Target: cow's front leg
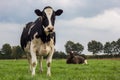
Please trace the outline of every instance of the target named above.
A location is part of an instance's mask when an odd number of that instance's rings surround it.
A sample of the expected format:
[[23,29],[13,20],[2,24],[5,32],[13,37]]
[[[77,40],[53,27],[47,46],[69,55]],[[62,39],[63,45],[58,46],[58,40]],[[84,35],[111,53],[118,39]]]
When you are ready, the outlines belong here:
[[31,41],[31,48],[30,46],[31,56],[31,66],[32,76],[36,75],[35,74],[35,71],[37,64],[36,51],[35,46]]
[[53,49],[52,52],[48,55],[47,60],[47,75],[50,76],[51,76],[51,66],[52,58],[54,51]]

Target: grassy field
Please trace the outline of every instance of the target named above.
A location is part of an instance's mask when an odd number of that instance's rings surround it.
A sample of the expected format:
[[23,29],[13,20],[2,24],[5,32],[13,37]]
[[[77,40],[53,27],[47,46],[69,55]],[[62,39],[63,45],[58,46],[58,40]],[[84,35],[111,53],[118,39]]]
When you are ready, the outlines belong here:
[[93,59],[95,60],[91,59],[93,60],[88,60],[89,65],[88,63],[87,65],[81,64],[83,65],[79,64],[75,65],[76,64],[66,64],[65,60],[53,60],[52,67],[52,76],[50,77],[46,76],[46,61],[44,60],[43,66],[43,70],[44,70],[42,74],[40,74],[38,70],[39,67],[37,66],[36,74],[33,78],[31,75],[29,71],[28,70],[28,64],[27,60],[0,60],[0,80],[120,80],[120,60],[109,60],[105,59],[101,60]]

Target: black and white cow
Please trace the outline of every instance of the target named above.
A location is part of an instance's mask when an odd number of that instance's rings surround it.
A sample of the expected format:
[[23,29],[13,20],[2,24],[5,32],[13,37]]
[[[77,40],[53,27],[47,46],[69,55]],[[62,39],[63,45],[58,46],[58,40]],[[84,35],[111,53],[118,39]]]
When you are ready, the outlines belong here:
[[23,30],[21,37],[21,46],[24,50],[26,52],[27,56],[30,66],[30,68],[32,75],[35,75],[35,71],[37,64],[37,56],[38,56],[40,60],[39,59],[40,67],[40,72],[42,72],[43,71],[42,66],[42,62],[43,56],[48,56],[47,59],[47,75],[50,76],[51,74],[50,66],[52,59],[53,53],[54,53],[55,37],[54,25],[55,21],[55,17],[61,15],[63,11],[64,10],[59,9],[56,11],[54,11],[52,7],[48,6],[44,8],[43,11],[41,11],[38,9],[35,10],[36,15],[39,16],[35,22],[29,22]]

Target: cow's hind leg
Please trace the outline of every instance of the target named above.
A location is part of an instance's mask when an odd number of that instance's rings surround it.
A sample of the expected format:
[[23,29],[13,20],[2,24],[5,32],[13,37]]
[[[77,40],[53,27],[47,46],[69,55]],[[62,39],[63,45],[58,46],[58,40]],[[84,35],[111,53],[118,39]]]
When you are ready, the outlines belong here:
[[27,53],[27,57],[29,65],[29,68],[32,73],[31,67],[32,69],[31,64],[32,64],[31,61],[31,57],[30,53]]
[[39,59],[40,69],[40,73],[44,72],[43,71],[42,64],[43,56],[40,56]]

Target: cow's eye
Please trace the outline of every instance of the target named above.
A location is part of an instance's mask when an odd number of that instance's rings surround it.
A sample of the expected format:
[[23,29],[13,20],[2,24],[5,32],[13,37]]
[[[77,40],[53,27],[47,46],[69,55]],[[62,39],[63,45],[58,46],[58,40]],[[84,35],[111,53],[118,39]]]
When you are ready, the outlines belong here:
[[43,21],[46,22],[47,20],[47,18],[44,18]]

